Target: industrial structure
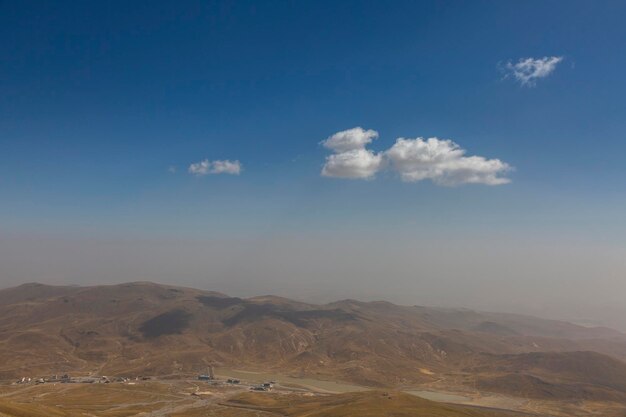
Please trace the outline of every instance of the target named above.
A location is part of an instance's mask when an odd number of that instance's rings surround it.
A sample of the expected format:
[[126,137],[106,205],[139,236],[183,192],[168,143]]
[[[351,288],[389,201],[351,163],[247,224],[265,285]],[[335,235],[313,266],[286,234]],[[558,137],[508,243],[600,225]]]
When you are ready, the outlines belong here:
[[208,365],[206,374],[202,374],[198,375],[198,380],[207,381],[211,381],[215,379],[214,374],[213,367]]

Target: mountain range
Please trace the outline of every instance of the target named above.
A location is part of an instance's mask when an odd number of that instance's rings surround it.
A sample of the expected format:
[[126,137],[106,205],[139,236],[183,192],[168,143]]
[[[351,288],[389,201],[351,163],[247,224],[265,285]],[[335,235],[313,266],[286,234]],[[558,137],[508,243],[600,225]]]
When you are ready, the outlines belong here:
[[582,326],[570,323],[511,314],[479,312],[465,309],[400,306],[385,302],[367,302],[344,300],[322,305],[305,303],[274,296],[238,298],[214,292],[142,282],[118,285],[83,287],[28,284],[0,291],[0,380],[12,380],[20,377],[69,373],[127,376],[147,375],[151,376],[196,375],[208,367],[272,371],[292,375],[344,381],[369,387],[403,389],[414,387],[472,392],[492,392],[520,397],[565,401],[604,401],[626,404],[626,335],[608,328]]

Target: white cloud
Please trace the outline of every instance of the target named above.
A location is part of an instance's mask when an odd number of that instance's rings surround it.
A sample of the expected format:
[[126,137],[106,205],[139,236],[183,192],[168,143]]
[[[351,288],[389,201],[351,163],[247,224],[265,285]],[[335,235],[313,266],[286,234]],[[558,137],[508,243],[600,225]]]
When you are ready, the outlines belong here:
[[367,179],[372,178],[381,168],[383,162],[383,158],[382,154],[377,154],[364,148],[370,143],[378,137],[378,132],[371,130],[365,130],[359,126],[345,131],[338,132],[321,142],[323,146],[335,152],[326,158],[326,162],[322,170],[322,175],[329,177],[360,179]]
[[362,149],[356,149],[349,151],[333,154],[326,158],[326,162],[322,170],[322,175],[329,177],[361,179],[365,179],[372,178],[380,169],[383,162],[383,158],[381,154],[376,154],[370,150]]
[[552,57],[534,58],[521,58],[517,63],[513,63],[510,61],[505,64],[504,69],[509,77],[511,75],[524,86],[534,86],[538,79],[547,77],[549,75],[555,70],[557,65],[563,60],[563,56],[550,56]]
[[395,143],[385,154],[394,170],[399,173],[402,181],[413,182],[429,179],[439,185],[451,186],[470,183],[492,185],[506,184],[511,180],[499,176],[511,170],[509,165],[497,159],[487,159],[481,156],[465,156],[465,151],[452,141],[435,138],[424,139],[420,138],[412,139],[398,138]]
[[340,153],[364,148],[375,139],[378,138],[378,132],[371,130],[365,130],[359,126],[345,131],[338,132],[321,142],[323,146],[337,153]]
[[199,162],[191,164],[188,169],[188,172],[197,176],[202,176],[210,174],[224,174],[239,175],[242,169],[242,164],[237,160],[233,161],[227,160],[220,160],[210,161],[206,159]]
[[386,151],[377,153],[366,148],[366,145],[379,136],[376,131],[356,128],[334,134],[321,144],[335,152],[327,157],[322,170],[322,176],[353,179],[371,179],[379,172],[386,168],[399,174],[402,181],[415,182],[429,179],[438,185],[451,186],[470,183],[475,184],[498,185],[510,182],[508,178],[502,176],[512,169],[508,164],[498,159],[487,159],[481,156],[465,156],[466,151],[452,141],[435,138],[424,139],[420,138],[410,139],[398,138],[393,146]]
[[212,168],[210,173],[215,174],[225,174],[240,175],[242,167],[241,163],[237,160],[233,161],[225,160],[217,160],[212,162]]
[[197,163],[193,163],[189,166],[188,171],[189,173],[200,176],[209,174],[211,163],[206,159],[202,161]]

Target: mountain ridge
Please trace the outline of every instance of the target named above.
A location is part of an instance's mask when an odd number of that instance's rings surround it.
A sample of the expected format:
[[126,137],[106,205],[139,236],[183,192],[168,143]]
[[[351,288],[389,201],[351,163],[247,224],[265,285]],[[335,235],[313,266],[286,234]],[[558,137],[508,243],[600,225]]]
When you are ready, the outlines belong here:
[[74,373],[104,373],[110,375],[192,375],[209,365],[255,369],[270,369],[290,374],[335,379],[372,387],[429,386],[460,390],[479,389],[515,395],[520,386],[526,387],[527,395],[563,399],[574,397],[583,390],[590,399],[626,401],[626,386],[607,384],[598,372],[594,381],[584,381],[585,374],[543,366],[540,370],[529,361],[533,354],[553,358],[573,369],[572,352],[589,351],[585,359],[591,369],[616,369],[613,379],[626,378],[626,336],[617,331],[585,327],[565,322],[509,314],[484,313],[463,309],[400,306],[387,302],[368,302],[345,300],[324,304],[305,303],[268,295],[248,298],[230,297],[222,293],[146,282],[84,287],[31,284],[0,290],[0,379],[12,379],[28,375]]

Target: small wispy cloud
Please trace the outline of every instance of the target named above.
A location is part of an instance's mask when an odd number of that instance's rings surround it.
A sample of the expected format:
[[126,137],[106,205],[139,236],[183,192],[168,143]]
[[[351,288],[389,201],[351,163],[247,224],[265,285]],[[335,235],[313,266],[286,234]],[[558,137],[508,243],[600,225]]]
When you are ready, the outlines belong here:
[[188,169],[188,173],[198,176],[203,176],[211,174],[222,174],[239,175],[242,170],[242,164],[237,160],[233,161],[227,160],[219,160],[209,161],[207,158],[199,162],[191,164]]
[[177,167],[173,165],[170,165],[167,169],[168,172],[172,174],[175,174],[177,171]]
[[378,137],[378,132],[359,127],[336,133],[321,143],[335,153],[327,156],[321,172],[322,176],[352,179],[372,179],[378,172],[388,169],[398,174],[401,180],[407,182],[416,182],[429,179],[437,185],[450,186],[469,184],[502,185],[511,181],[503,175],[512,169],[508,164],[498,159],[490,159],[480,156],[466,156],[466,151],[453,141],[434,137],[426,139],[420,137],[412,139],[398,138],[392,147],[387,150],[377,153],[365,148],[373,139]]
[[557,65],[565,59],[561,56],[548,56],[541,58],[521,58],[515,64],[511,61],[506,62],[502,68],[505,73],[505,77],[511,76],[523,86],[531,87],[536,85],[537,80],[547,77],[555,70]]

